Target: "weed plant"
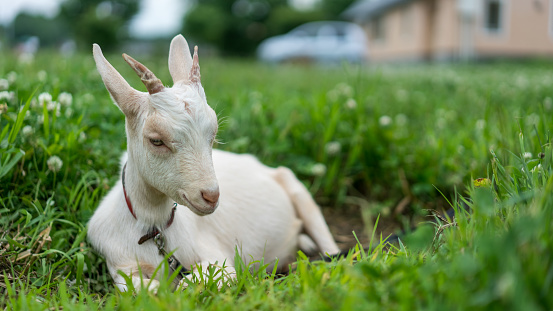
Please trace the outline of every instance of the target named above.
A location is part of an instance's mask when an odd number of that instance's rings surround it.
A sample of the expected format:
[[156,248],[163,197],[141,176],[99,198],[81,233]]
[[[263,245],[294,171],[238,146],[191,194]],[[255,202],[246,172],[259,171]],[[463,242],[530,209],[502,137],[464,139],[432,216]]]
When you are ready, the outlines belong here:
[[[362,205],[375,219],[397,217],[445,205],[455,209],[455,218],[439,217],[400,238],[398,244],[387,244],[374,223],[370,245],[354,247],[346,258],[330,262],[310,261],[300,252],[289,276],[280,276],[264,270],[265,263],[238,264],[236,280],[219,288],[220,271],[213,270],[183,292],[173,293],[166,281],[157,293],[117,293],[102,258],[91,250],[86,240],[86,223],[102,198],[118,178],[119,157],[125,148],[124,119],[107,94],[90,55],[61,56],[45,52],[31,60],[7,54],[0,61],[0,307],[7,310],[86,309],[237,309],[452,310],[553,310],[553,155],[551,144],[553,79],[546,63],[388,68],[265,66],[249,62],[212,59],[202,59],[202,77],[208,100],[222,119],[218,148],[255,154],[268,165],[287,165],[296,172],[323,206],[340,209],[344,205]],[[135,88],[144,89],[135,75],[117,56],[109,56],[110,60]],[[168,85],[171,80],[164,60],[143,61]]]

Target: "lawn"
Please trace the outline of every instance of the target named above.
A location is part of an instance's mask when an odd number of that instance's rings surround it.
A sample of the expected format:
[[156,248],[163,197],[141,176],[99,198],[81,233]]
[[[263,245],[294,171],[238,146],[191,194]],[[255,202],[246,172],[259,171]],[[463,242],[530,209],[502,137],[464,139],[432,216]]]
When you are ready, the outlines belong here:
[[[217,270],[183,292],[173,293],[165,283],[156,296],[148,293],[117,293],[103,261],[86,242],[86,224],[101,199],[119,178],[119,157],[125,148],[124,117],[108,96],[94,65],[91,53],[65,56],[43,51],[31,60],[4,53],[0,65],[0,307],[8,310],[85,309],[302,309],[390,309],[553,310],[553,176],[551,139],[553,100],[551,63],[543,61],[470,65],[388,67],[382,68],[347,66],[322,67],[301,65],[269,66],[243,60],[201,58],[202,80],[210,104],[219,115],[220,127],[217,148],[243,153],[252,153],[271,166],[284,165],[291,167],[327,212],[362,218],[365,230],[356,234],[372,237],[363,250],[355,246],[347,258],[330,262],[310,261],[300,252],[292,274],[281,276],[246,266],[239,267],[237,281],[217,289]],[[171,84],[165,57],[153,58],[136,56],[166,84]],[[134,88],[145,90],[144,86],[119,55],[105,55]],[[456,218],[428,217],[431,209],[440,213],[453,207]],[[401,236],[398,243],[389,244],[382,242],[393,229]],[[350,233],[347,223],[338,229]]]

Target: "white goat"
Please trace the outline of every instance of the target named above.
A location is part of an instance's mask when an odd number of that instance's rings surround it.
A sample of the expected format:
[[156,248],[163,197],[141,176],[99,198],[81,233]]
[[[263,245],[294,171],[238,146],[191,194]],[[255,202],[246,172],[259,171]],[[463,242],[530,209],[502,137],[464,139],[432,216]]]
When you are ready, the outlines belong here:
[[[173,258],[196,273],[199,265],[203,270],[211,264],[226,264],[225,275],[233,277],[235,249],[239,251],[245,261],[265,259],[269,261],[278,258],[278,268],[284,268],[295,259],[297,249],[332,254],[339,252],[320,210],[307,190],[287,167],[269,168],[250,155],[241,155],[211,149],[218,127],[216,114],[208,104],[200,80],[200,71],[196,47],[192,58],[187,42],[181,34],[172,39],[169,55],[169,68],[174,84],[171,88],[164,86],[149,69],[126,54],[122,56],[141,78],[149,93],[134,90],[104,57],[99,46],[94,44],[93,53],[97,68],[109,93],[126,118],[127,152],[123,157],[122,181],[118,182],[101,203],[88,224],[88,240],[105,257],[110,273],[119,289],[126,292],[127,287],[118,270],[131,277],[135,289],[145,285],[149,290],[156,290],[160,282],[152,278],[154,271],[164,260],[154,240],[148,239],[162,232],[166,251],[174,251]],[[139,266],[143,276],[139,276]]]

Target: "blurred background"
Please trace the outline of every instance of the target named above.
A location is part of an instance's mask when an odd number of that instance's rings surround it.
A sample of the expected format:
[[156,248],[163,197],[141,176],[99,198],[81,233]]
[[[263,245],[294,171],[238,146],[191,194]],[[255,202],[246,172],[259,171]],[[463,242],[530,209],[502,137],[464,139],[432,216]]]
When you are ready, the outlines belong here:
[[64,53],[73,53],[79,49],[89,50],[91,43],[98,43],[106,50],[122,49],[135,53],[149,54],[166,51],[166,44],[157,44],[160,39],[164,41],[181,32],[194,44],[201,44],[203,53],[225,56],[255,57],[267,62],[300,61],[332,62],[339,61],[386,63],[393,62],[448,61],[464,61],[501,58],[553,57],[553,9],[550,0],[509,1],[505,0],[233,0],[208,0],[204,1],[182,0],[17,0],[0,3],[0,49],[15,50],[21,53],[33,53],[39,48],[57,49]]
[[165,40],[179,33],[183,33],[189,41],[202,44],[202,51],[227,56],[253,56],[258,45],[266,38],[285,33],[300,25],[311,21],[341,19],[340,15],[354,0],[239,0],[235,1],[223,0],[194,1],[174,0],[117,0],[111,1],[91,0],[19,0],[17,1],[3,1],[0,5],[0,40],[2,49],[15,49],[21,52],[32,52],[38,48],[60,49],[65,53],[70,53],[78,49],[89,49],[92,43],[98,43],[106,50],[121,49],[120,45],[126,45],[145,54],[152,53],[159,45],[166,49],[166,44],[160,45],[156,44],[156,40]]

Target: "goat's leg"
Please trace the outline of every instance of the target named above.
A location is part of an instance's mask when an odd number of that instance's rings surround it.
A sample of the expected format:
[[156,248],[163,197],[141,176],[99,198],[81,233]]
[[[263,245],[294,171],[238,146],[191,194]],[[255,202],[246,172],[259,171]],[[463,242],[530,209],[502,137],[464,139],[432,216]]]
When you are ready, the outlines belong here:
[[[155,279],[145,278],[146,276],[140,274],[137,266],[132,268],[128,267],[121,269],[114,269],[114,271],[120,271],[124,274],[130,277],[135,291],[138,292],[144,289],[155,294],[160,285],[159,281]],[[117,272],[112,274],[112,276],[115,284],[120,291],[124,292],[128,291],[127,283],[124,277]]]
[[299,217],[302,221],[306,232],[313,240],[321,253],[325,254],[336,254],[340,251],[331,234],[320,209],[305,186],[299,181],[291,170],[285,167],[279,167],[274,170],[274,179],[282,186],[289,196]]
[[[210,268],[214,267],[219,270],[216,271],[216,276],[219,279],[217,283],[218,288],[222,288],[223,284],[235,279],[236,277],[236,272],[233,266],[219,266],[219,264],[215,264],[209,263],[215,261],[206,261],[196,265],[193,269],[192,273],[188,275],[179,282],[178,289],[184,289],[188,287],[188,283],[198,283],[203,282],[209,273]],[[217,275],[219,273],[223,275]]]

